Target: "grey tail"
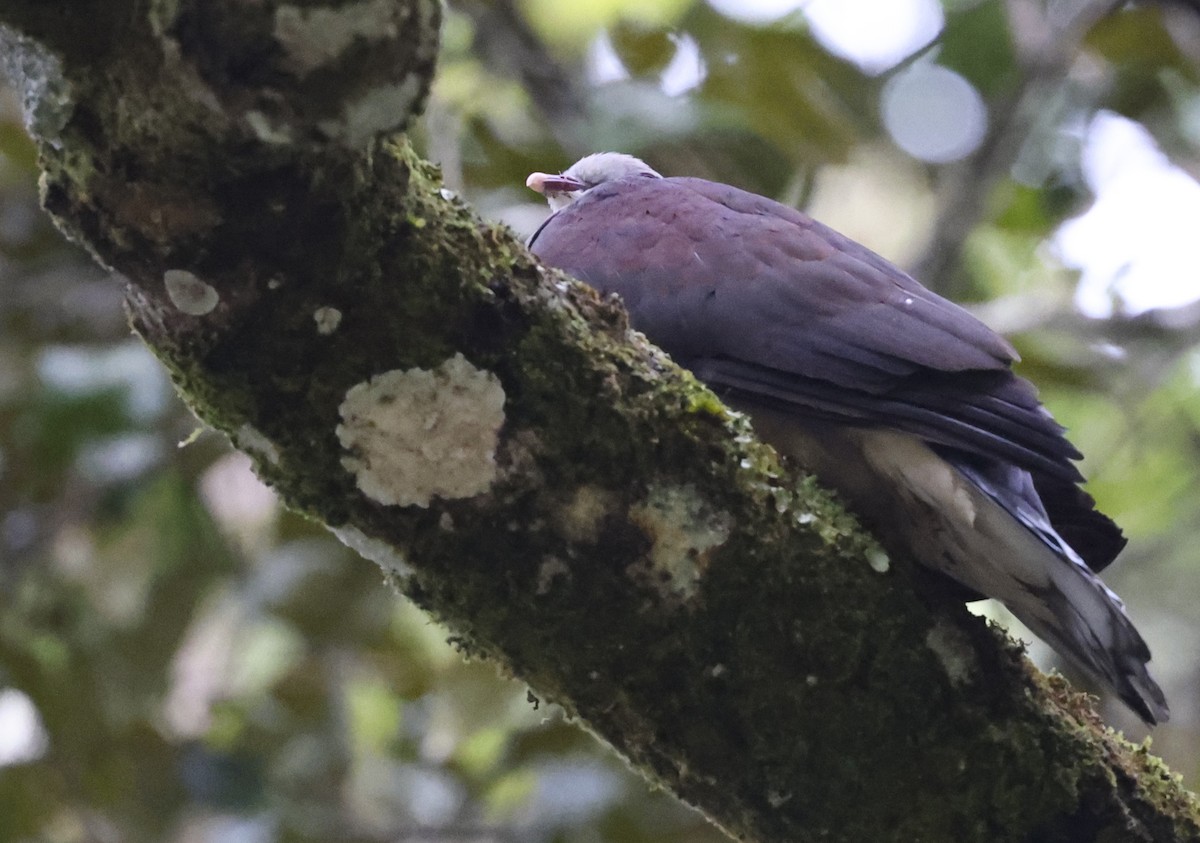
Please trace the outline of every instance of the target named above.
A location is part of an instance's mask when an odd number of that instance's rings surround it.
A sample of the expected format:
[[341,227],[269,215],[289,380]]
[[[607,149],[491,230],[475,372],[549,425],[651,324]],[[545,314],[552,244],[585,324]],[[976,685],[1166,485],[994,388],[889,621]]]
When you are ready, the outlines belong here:
[[1055,583],[1037,592],[1037,600],[1049,607],[1055,619],[1048,624],[1040,613],[1024,612],[1021,606],[1009,605],[1010,610],[1035,633],[1082,670],[1116,692],[1118,697],[1147,724],[1152,726],[1169,720],[1169,710],[1162,690],[1150,675],[1147,666],[1151,656],[1149,648],[1124,611],[1123,603],[1094,576],[1090,577],[1099,588],[1094,591],[1098,599],[1081,606],[1064,594]]
[[1121,700],[1150,726],[1169,720],[1169,710],[1163,693],[1149,673],[1147,663],[1152,658],[1148,646],[1131,621],[1120,598],[1106,586],[1052,524],[1030,474],[1015,466],[982,461],[941,451],[942,456],[1010,516],[1038,542],[1027,544],[1041,561],[1038,576],[1020,579],[1021,592],[1003,600],[1010,610],[1037,635],[1081,669],[1115,692]]

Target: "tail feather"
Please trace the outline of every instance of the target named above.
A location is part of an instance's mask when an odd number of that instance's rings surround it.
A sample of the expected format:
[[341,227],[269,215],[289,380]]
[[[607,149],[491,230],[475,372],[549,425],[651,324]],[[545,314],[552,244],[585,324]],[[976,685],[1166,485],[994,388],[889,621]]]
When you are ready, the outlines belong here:
[[1100,573],[1114,560],[1127,543],[1122,531],[1112,520],[1096,509],[1094,499],[1075,484],[1042,474],[1033,477],[1037,493],[1055,530],[1086,563],[1093,572]]
[[1030,588],[1030,597],[1037,604],[1048,608],[1052,618],[1048,621],[1043,611],[1030,611],[1028,601],[1005,601],[1012,612],[1036,634],[1079,668],[1112,689],[1126,705],[1150,725],[1168,721],[1169,713],[1163,692],[1150,675],[1146,664],[1151,658],[1149,648],[1126,614],[1120,600],[1097,579],[1095,593],[1098,599],[1088,600],[1084,606],[1070,598],[1053,583],[1041,589]]
[[[1067,539],[1094,533],[1093,557],[1102,564],[1113,557],[1125,540],[1112,522],[1095,512],[1087,495],[1038,483],[1027,469],[930,443],[909,434],[874,428],[846,428],[816,423],[799,429],[793,416],[754,406],[754,424],[763,436],[841,492],[890,541],[909,548],[917,560],[977,593],[1000,600],[1040,638],[1109,688],[1150,725],[1169,718],[1164,695],[1148,672],[1149,649],[1125,612],[1123,602],[1092,571]],[[1050,513],[1065,525],[1060,533]]]
[[1001,539],[1012,554],[1022,556],[1022,561],[1007,567],[1019,586],[1016,592],[996,595],[1027,627],[1074,664],[1116,692],[1120,699],[1150,725],[1169,720],[1169,711],[1162,691],[1150,675],[1146,665],[1151,658],[1149,648],[1131,621],[1120,598],[1108,588],[1052,526],[1028,472],[1009,466],[988,466],[952,461],[956,469],[999,508],[999,512],[981,512],[983,533]]

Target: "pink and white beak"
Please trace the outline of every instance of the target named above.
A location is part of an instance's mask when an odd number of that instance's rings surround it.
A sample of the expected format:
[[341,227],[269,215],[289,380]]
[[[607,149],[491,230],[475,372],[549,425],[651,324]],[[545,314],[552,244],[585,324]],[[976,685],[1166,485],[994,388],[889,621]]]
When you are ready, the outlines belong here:
[[525,186],[543,195],[577,192],[586,186],[578,180],[564,175],[548,174],[534,171],[527,179]]

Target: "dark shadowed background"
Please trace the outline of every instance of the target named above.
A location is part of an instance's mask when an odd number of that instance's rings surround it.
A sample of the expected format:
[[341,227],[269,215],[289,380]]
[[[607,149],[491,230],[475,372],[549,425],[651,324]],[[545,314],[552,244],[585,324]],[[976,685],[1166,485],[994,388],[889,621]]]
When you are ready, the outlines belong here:
[[[1015,339],[1028,375],[1084,453],[1090,491],[1132,539],[1108,576],[1148,640],[1174,715],[1152,744],[1193,787],[1200,783],[1200,344],[1200,13],[1196,4],[969,0],[457,0],[449,5],[435,94],[415,135],[452,190],[526,235],[547,214],[543,201],[522,186],[530,170],[559,170],[589,151],[633,152],[667,175],[698,175],[739,185],[799,206],[879,251]],[[650,788],[591,738],[485,664],[463,662],[442,630],[381,588],[381,574],[317,527],[285,512],[220,436],[201,430],[123,320],[120,284],[64,240],[37,207],[36,168],[14,95],[0,101],[0,841],[537,841],[721,841],[699,816]],[[1139,739],[1145,730],[1117,704],[1102,702],[1107,720]],[[1048,668],[1054,656],[1037,644],[1030,651]]]

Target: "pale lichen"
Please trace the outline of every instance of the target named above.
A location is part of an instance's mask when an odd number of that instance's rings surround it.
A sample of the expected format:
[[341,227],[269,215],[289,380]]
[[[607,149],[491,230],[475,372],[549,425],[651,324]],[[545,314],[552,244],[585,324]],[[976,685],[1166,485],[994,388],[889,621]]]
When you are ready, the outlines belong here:
[[243,115],[246,123],[257,138],[266,143],[274,145],[283,145],[293,143],[294,137],[291,127],[280,121],[275,121],[267,114],[258,110],[249,110]]
[[392,0],[363,0],[363,2],[345,4],[337,8],[288,5],[281,5],[276,9],[274,35],[286,53],[290,69],[302,76],[337,60],[357,40],[370,41],[396,38],[399,33],[398,13],[401,8]]
[[402,578],[407,577],[412,573],[412,569],[403,554],[384,541],[368,536],[353,525],[330,529],[341,542],[364,558],[376,563],[384,572]]
[[588,544],[595,543],[597,539],[604,520],[616,509],[618,497],[613,493],[593,485],[583,485],[578,488],[564,506],[557,510],[555,522],[561,535],[569,541]]
[[432,370],[415,369],[389,371],[350,388],[338,410],[342,419],[335,432],[348,454],[341,459],[343,466],[354,474],[358,488],[370,498],[382,504],[426,507],[435,496],[445,499],[469,498],[488,490],[498,473],[495,457],[499,431],[504,421],[504,391],[495,375],[472,366],[460,353]]
[[536,593],[541,596],[550,592],[556,580],[569,578],[570,570],[567,564],[560,558],[553,556],[549,556],[544,559],[539,567]]
[[645,499],[630,509],[629,519],[639,526],[652,543],[645,559],[629,567],[630,575],[656,589],[665,600],[688,602],[695,597],[708,566],[711,551],[721,546],[729,537],[733,524],[732,518],[726,513],[712,511],[693,485],[681,486],[652,485]]
[[279,448],[267,437],[247,422],[236,430],[233,435],[234,442],[238,449],[252,456],[258,457],[273,465],[278,465],[280,458]]
[[0,76],[7,79],[20,96],[24,123],[31,134],[57,148],[61,145],[60,134],[74,112],[75,102],[70,83],[64,75],[61,59],[41,43],[5,26],[0,26]]
[[340,310],[326,306],[317,308],[313,314],[318,333],[322,335],[328,335],[336,331],[340,324],[342,319],[342,314]]
[[399,84],[382,85],[368,91],[355,101],[346,104],[340,120],[321,121],[319,128],[329,136],[340,139],[353,148],[358,148],[374,135],[382,131],[394,128],[412,111],[424,91],[424,84],[421,77],[412,74]]
[[182,313],[193,316],[203,316],[213,311],[220,302],[220,297],[216,289],[189,271],[178,269],[169,269],[164,272],[163,281],[168,297],[173,305]]
[[887,573],[890,569],[890,559],[888,554],[880,547],[875,547],[867,551],[866,556],[869,565],[876,573]]
[[938,621],[927,633],[925,637],[926,644],[939,660],[952,685],[958,686],[968,681],[976,668],[976,656],[969,639],[962,630],[944,621]]

